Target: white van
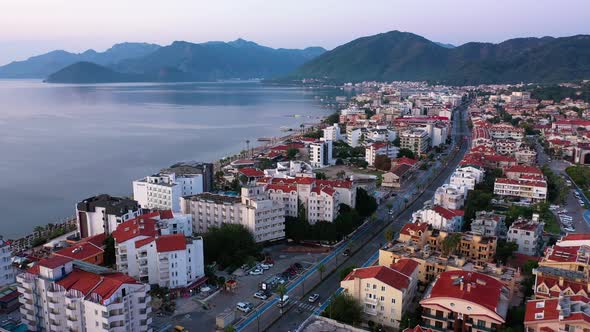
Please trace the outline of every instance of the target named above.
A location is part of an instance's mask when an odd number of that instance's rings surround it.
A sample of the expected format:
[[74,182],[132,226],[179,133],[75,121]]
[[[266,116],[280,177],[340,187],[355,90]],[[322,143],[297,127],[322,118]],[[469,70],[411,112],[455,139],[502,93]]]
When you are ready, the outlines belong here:
[[238,302],[236,305],[236,309],[245,313],[247,313],[251,311],[251,305],[250,305],[247,303],[242,302]]
[[281,299],[277,304],[277,306],[281,308],[287,305],[288,304],[290,299],[288,295],[284,295],[281,302]]

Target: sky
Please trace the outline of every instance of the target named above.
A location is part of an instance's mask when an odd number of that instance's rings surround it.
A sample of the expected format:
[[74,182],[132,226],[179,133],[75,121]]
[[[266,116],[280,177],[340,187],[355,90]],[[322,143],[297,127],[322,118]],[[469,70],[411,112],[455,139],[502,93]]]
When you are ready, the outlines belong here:
[[590,0],[329,0],[67,0],[3,0],[0,9],[0,65],[57,49],[78,52],[91,48],[102,52],[113,44],[126,41],[147,42],[166,45],[176,40],[199,42],[215,40],[229,41],[242,38],[272,47],[297,48],[320,46],[330,49],[359,37],[395,30],[413,32],[434,41],[459,45],[470,41],[497,42],[516,37],[566,36],[590,33]]

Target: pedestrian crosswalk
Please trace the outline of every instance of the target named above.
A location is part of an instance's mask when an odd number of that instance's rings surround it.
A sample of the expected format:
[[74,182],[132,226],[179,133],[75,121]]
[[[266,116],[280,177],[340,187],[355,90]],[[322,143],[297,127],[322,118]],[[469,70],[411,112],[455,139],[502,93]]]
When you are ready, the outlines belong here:
[[316,308],[317,310],[318,305],[317,303],[313,303],[298,301],[296,301],[294,307],[295,308],[302,310],[313,312]]

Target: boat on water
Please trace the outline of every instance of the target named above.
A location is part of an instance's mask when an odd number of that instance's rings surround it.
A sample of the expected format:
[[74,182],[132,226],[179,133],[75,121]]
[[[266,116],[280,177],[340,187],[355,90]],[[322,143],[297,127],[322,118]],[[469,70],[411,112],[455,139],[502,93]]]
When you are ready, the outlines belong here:
[[265,137],[261,137],[261,138],[256,139],[261,142],[268,142],[272,141],[272,138]]

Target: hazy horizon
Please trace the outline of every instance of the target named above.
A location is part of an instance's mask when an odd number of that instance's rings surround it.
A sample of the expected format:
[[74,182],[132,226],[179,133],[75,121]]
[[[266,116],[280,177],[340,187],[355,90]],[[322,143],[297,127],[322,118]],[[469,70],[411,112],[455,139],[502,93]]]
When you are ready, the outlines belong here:
[[520,37],[567,36],[590,33],[590,3],[583,0],[565,0],[558,3],[549,0],[489,1],[450,0],[446,1],[425,0],[411,1],[377,0],[364,3],[330,0],[319,1],[304,0],[296,2],[270,2],[259,0],[211,3],[203,1],[175,0],[164,2],[153,0],[133,0],[121,1],[111,0],[74,2],[67,0],[24,0],[4,4],[0,17],[0,65],[59,49],[77,53],[90,49],[103,52],[114,44],[124,42],[143,42],[167,45],[178,39],[196,43],[216,40],[229,41],[241,38],[274,48],[301,48],[319,46],[330,49],[360,37],[395,30],[411,32],[437,42],[459,45],[469,42],[497,42]]

